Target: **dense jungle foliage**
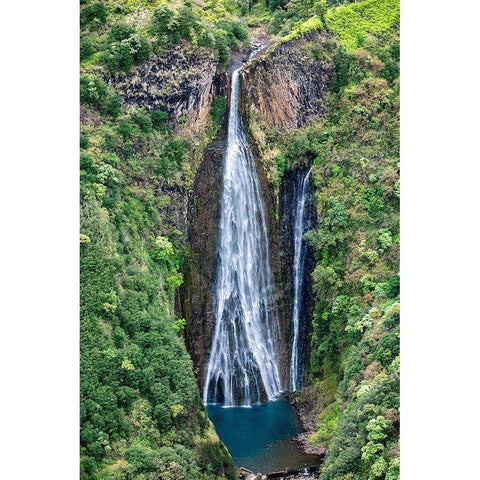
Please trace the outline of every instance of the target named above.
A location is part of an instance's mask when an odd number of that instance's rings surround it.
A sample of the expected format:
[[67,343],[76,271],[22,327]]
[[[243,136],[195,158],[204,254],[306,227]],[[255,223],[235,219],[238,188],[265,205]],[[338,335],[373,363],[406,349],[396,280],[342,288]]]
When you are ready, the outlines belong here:
[[[317,415],[318,431],[310,438],[313,444],[327,445],[329,450],[322,474],[323,479],[384,478],[390,480],[399,478],[399,131],[399,6],[396,0],[367,0],[317,12],[318,18],[338,42],[333,52],[311,50],[313,56],[332,55],[334,66],[324,117],[278,142],[281,152],[277,157],[279,173],[300,164],[313,162],[318,220],[317,228],[305,235],[314,248],[316,261],[313,279],[316,300],[314,312],[310,377],[311,386],[299,396],[310,401]],[[284,19],[295,12],[300,22],[323,3],[317,2],[300,16],[292,0],[280,11]],[[272,141],[276,142],[275,132],[270,132]]]
[[278,181],[285,170],[313,162],[318,221],[317,227],[305,235],[315,250],[316,266],[313,275],[315,298],[309,386],[301,395],[312,404],[319,426],[310,441],[330,448],[321,477],[326,480],[399,479],[399,7],[398,0],[329,1],[323,0],[208,0],[204,1],[120,0],[81,0],[80,21],[80,98],[82,113],[80,144],[81,226],[81,479],[194,479],[235,478],[232,461],[207,417],[198,392],[190,360],[180,335],[185,320],[175,317],[175,294],[182,281],[181,268],[188,259],[188,243],[170,218],[172,197],[165,189],[186,196],[202,146],[218,132],[227,106],[222,96],[214,100],[208,123],[199,141],[177,133],[165,111],[125,107],[108,77],[118,72],[128,72],[154,55],[162,56],[173,47],[183,43],[211,49],[219,69],[225,69],[232,52],[249,43],[249,27],[264,26],[274,41],[286,42],[313,28],[328,31],[333,40],[331,50],[323,51],[312,45],[312,56],[319,61],[327,55],[335,64],[322,117],[287,135],[270,130],[265,136],[277,149]]
[[[229,50],[249,38],[246,28],[226,11],[216,15],[207,8],[197,11],[187,2],[90,2],[82,2],[80,51],[81,59],[80,98],[81,108],[80,164],[81,222],[80,232],[81,288],[81,479],[191,479],[234,478],[233,465],[229,454],[218,438],[200,400],[190,360],[183,341],[178,335],[185,322],[174,314],[174,293],[183,280],[179,271],[188,251],[184,236],[168,219],[171,196],[158,189],[161,182],[166,191],[185,191],[192,180],[191,169],[199,149],[189,137],[176,135],[165,111],[123,107],[117,92],[107,82],[108,74],[125,71],[181,41],[197,42],[214,48],[220,65],[228,63]],[[218,99],[205,138],[218,130],[218,116],[226,106]]]
[[210,478],[230,471],[230,457],[214,432],[201,403],[192,371],[191,361],[177,332],[183,327],[184,320],[175,318],[173,308],[175,289],[183,282],[179,270],[187,250],[182,235],[167,225],[162,216],[170,200],[170,196],[155,194],[153,177],[172,178],[186,167],[185,156],[192,151],[186,140],[174,136],[165,125],[163,112],[146,112],[140,109],[125,112],[118,104],[118,97],[96,77],[89,77],[81,85],[81,101],[90,108],[95,108],[104,113],[103,122],[94,127],[83,126],[80,141],[81,195],[81,412],[82,478],[160,478]]

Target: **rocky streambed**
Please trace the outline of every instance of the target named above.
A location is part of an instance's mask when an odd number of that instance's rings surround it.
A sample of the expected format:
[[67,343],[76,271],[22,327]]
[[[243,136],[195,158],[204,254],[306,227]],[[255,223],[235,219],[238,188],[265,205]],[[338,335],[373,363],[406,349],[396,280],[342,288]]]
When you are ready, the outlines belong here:
[[318,477],[319,469],[312,469],[312,471],[308,470],[309,469],[283,472],[277,472],[266,474],[254,473],[248,470],[240,467],[237,471],[239,475],[239,480],[294,480],[298,479],[307,480],[316,480]]

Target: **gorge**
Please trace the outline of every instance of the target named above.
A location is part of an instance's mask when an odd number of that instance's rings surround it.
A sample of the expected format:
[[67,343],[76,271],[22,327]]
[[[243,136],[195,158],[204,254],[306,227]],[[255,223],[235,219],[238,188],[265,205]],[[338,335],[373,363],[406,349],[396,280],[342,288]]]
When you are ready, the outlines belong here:
[[[287,402],[278,396],[284,389],[296,390],[301,382],[304,356],[299,358],[299,351],[306,348],[299,340],[300,314],[305,311],[302,299],[305,256],[305,246],[303,241],[305,204],[307,197],[311,168],[298,180],[294,190],[295,206],[292,213],[294,254],[292,273],[293,299],[288,299],[293,305],[293,317],[287,330],[293,331],[293,338],[290,342],[280,336],[275,291],[270,263],[269,238],[261,190],[255,164],[239,111],[240,79],[241,66],[232,73],[226,149],[224,160],[223,192],[221,200],[216,269],[212,301],[215,311],[211,348],[205,368],[205,383],[203,387],[203,399],[210,417],[237,465],[264,472],[287,468],[299,468],[321,462],[319,456],[302,454],[292,440],[302,428]],[[281,346],[287,346],[290,363],[289,371],[290,385],[283,387],[280,379],[277,352]],[[251,59],[262,46],[250,54]],[[252,411],[240,407],[253,407]]]
[[[160,2],[111,5],[87,0],[82,6],[81,117],[81,480],[162,479],[184,480],[235,479],[240,465],[260,473],[321,464],[321,480],[356,478],[398,479],[399,443],[399,337],[398,8],[396,0],[364,0],[337,5],[315,0],[300,7],[297,1],[273,2]],[[249,59],[251,39],[259,51]]]

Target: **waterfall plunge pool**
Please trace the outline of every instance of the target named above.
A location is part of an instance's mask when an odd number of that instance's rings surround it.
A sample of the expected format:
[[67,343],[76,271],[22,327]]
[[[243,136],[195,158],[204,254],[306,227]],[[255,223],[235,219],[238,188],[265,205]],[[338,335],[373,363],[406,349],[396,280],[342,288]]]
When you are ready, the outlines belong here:
[[289,469],[294,469],[321,464],[321,457],[304,453],[300,449],[295,437],[301,432],[301,425],[296,413],[284,396],[279,396],[277,400],[255,405],[251,407],[224,407],[220,405],[210,404],[206,406],[208,416],[214,424],[219,437],[227,447],[236,466],[246,468],[256,473],[267,473]]

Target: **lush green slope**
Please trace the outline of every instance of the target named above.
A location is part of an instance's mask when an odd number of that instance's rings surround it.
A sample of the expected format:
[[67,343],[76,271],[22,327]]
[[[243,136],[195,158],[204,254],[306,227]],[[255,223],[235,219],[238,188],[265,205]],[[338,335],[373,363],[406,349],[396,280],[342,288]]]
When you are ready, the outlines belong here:
[[318,224],[316,229],[305,234],[315,250],[316,267],[313,273],[315,305],[311,346],[310,386],[299,397],[311,404],[317,419],[318,428],[310,442],[330,447],[321,478],[329,479],[386,478],[390,480],[398,478],[399,472],[399,134],[399,5],[397,0],[369,0],[328,8],[326,2],[280,2],[270,22],[270,29],[288,40],[307,27],[328,29],[338,44],[332,51],[311,51],[316,58],[332,57],[335,64],[323,118],[286,136],[268,132],[267,136],[281,152],[277,157],[279,172],[312,161],[316,193]]
[[172,199],[159,186],[179,192],[186,198],[186,189],[192,180],[192,170],[205,139],[213,133],[211,128],[202,134],[195,145],[189,137],[175,135],[166,112],[122,107],[117,91],[105,82],[111,72],[126,71],[143,62],[155,51],[160,56],[180,40],[214,49],[219,65],[226,65],[230,49],[247,39],[246,29],[233,17],[237,8],[205,8],[185,2],[113,2],[86,1],[81,7],[81,79],[80,86],[81,118],[80,159],[81,207],[81,477],[104,479],[136,478],[189,479],[233,478],[233,466],[230,456],[218,438],[200,400],[190,360],[179,333],[185,321],[174,316],[174,294],[182,279],[179,269],[188,250],[183,236],[168,212],[182,207],[169,205]]
[[149,1],[139,0],[106,1],[82,0],[83,5],[80,14],[81,35],[80,44],[80,54],[82,62],[82,72],[100,72],[105,69],[112,73],[121,72],[129,72],[133,66],[143,63],[154,53],[161,55],[180,41],[187,41],[196,46],[205,47],[212,49],[219,64],[224,66],[228,63],[231,50],[235,50],[244,42],[248,40],[248,32],[244,23],[237,17],[242,11],[242,2],[224,0],[202,2],[153,0]]
[[232,461],[216,436],[201,403],[192,371],[191,361],[177,332],[183,324],[173,316],[174,291],[183,280],[178,270],[186,250],[182,236],[162,219],[162,212],[168,206],[169,198],[154,191],[155,178],[175,178],[186,165],[185,155],[192,152],[187,142],[175,136],[164,127],[160,115],[136,110],[126,113],[121,110],[118,118],[104,117],[97,127],[82,127],[81,148],[81,416],[82,478],[158,478],[159,473],[164,478],[210,478],[228,471]]

